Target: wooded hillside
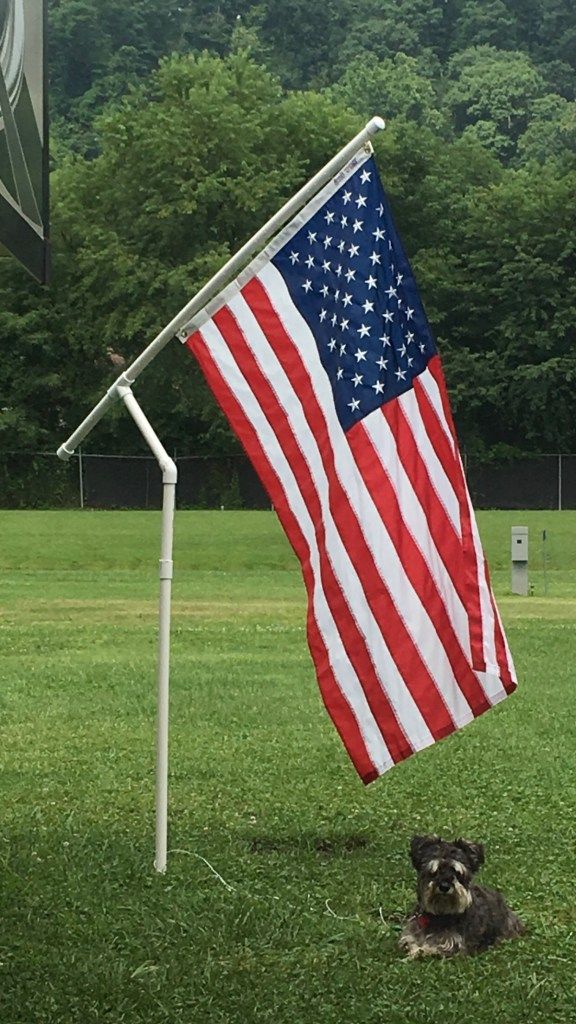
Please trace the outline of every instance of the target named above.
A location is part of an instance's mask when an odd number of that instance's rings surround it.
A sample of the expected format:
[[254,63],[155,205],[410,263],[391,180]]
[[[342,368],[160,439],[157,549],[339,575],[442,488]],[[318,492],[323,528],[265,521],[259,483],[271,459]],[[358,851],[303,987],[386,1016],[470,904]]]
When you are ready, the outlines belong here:
[[[10,259],[0,263],[0,450],[55,448],[111,382],[119,359],[135,355],[239,245],[374,112],[386,117],[387,129],[376,142],[379,166],[443,356],[462,445],[468,452],[576,452],[575,382],[576,260],[576,10],[568,0],[329,0],[320,5],[300,0],[195,2],[164,0],[52,0],[50,7],[53,283],[44,292]],[[190,453],[232,451],[236,446],[190,358],[175,343],[137,386],[146,409],[166,444]],[[118,417],[111,416],[99,427],[92,448],[139,449],[139,438],[119,441]]]

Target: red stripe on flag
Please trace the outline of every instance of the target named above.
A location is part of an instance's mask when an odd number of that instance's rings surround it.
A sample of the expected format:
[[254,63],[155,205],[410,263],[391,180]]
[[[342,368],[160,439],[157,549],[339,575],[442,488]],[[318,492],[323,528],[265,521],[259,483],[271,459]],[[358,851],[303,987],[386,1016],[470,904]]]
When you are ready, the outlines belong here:
[[405,471],[426,517],[432,539],[445,567],[451,578],[456,591],[462,602],[465,603],[465,591],[462,575],[462,555],[461,540],[455,530],[454,525],[434,486],[425,462],[414,439],[414,435],[399,402],[392,401],[385,404],[381,409],[381,413],[396,441],[398,453]]
[[438,387],[444,418],[452,438],[455,449],[458,449],[458,440],[449,400],[448,393],[440,356],[436,355],[429,361],[428,368]]
[[[483,643],[483,625],[479,586],[479,575],[480,569],[474,543],[467,488],[458,451],[453,449],[447,437],[437,413],[420,381],[417,377],[414,382],[414,391],[424,426],[429,436],[433,440],[434,448],[457,497],[459,503],[462,534],[462,555],[461,562],[463,579],[465,584],[464,602],[468,612],[472,664],[476,671],[486,672],[486,664]],[[446,390],[439,357],[435,355],[427,365],[439,387],[441,396],[445,396]],[[442,397],[443,411],[448,398]]]
[[[292,547],[300,562],[308,597],[307,636],[324,704],[363,782],[368,783],[378,777],[378,772],[369,755],[355,716],[340,689],[330,664],[327,650],[315,618],[313,605],[314,581],[310,559],[310,550],[295,516],[291,510],[281,483],[268,458],[251,423],[215,363],[200,331],[196,331],[185,343],[195,356],[221,408],[241,442],[268,493]],[[398,750],[395,760],[402,760],[413,752],[403,737],[402,750]],[[335,596],[341,592],[333,580],[329,587]]]
[[[363,588],[367,601],[405,685],[412,695],[432,735],[438,740],[456,728],[442,697],[387,588],[374,563],[373,556],[349,499],[336,471],[331,441],[324,415],[319,405],[307,371],[298,352],[278,317],[266,291],[257,279],[252,279],[241,291],[301,401],[305,417],[322,455],[322,463],[327,476],[331,512]],[[245,368],[256,391],[264,395],[266,404],[276,401],[275,395],[250,352]],[[292,464],[304,462],[300,449],[293,436],[283,410],[278,407],[279,422],[284,425],[288,433],[287,457]],[[305,478],[310,473],[306,464],[302,469]],[[240,339],[234,334],[234,352]],[[314,516],[321,514],[317,504]],[[313,503],[318,502],[314,491]]]
[[517,688],[517,684],[511,673],[507,649],[499,614],[494,597],[490,582],[490,576],[487,562],[484,559],[484,569],[486,578],[486,582],[489,590],[491,605],[494,617],[494,637],[499,675],[505,690],[509,695]]
[[[495,643],[500,677],[507,693],[511,693],[516,688],[517,684],[510,671],[510,666],[503,632],[491,585],[487,562],[483,558],[483,565],[495,623]],[[457,434],[450,404],[440,357],[436,356],[429,363],[428,367],[438,387],[444,418],[451,434],[455,448],[458,448]],[[459,467],[462,484],[467,496],[467,486],[461,463]],[[471,513],[469,505],[467,500],[465,504],[468,523],[469,525]],[[483,654],[479,659],[479,663],[485,663]],[[477,637],[474,635],[474,642],[477,648],[478,642]],[[473,544],[472,536],[469,541]],[[480,565],[476,567],[480,572]]]

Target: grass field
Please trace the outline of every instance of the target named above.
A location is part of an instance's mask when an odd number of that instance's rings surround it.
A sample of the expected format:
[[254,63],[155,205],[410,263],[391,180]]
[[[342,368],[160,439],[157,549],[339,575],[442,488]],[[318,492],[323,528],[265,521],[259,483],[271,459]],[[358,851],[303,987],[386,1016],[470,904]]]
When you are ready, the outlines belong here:
[[[573,1022],[576,1002],[576,919],[572,876],[576,861],[576,731],[574,665],[576,630],[576,513],[485,513],[478,516],[521,685],[516,695],[461,732],[404,763],[367,789],[361,785],[321,704],[305,642],[303,586],[293,557],[272,513],[177,513],[171,728],[170,868],[164,877],[153,873],[154,675],[159,516],[154,513],[0,512],[1,747],[0,1024],[388,1024],[548,1024]],[[396,951],[399,920],[412,903],[413,879],[405,850],[412,833],[424,830],[481,839],[488,850],[483,880],[501,887],[529,926],[529,936],[473,959],[409,964]],[[530,525],[533,596],[522,599],[509,594],[510,525]],[[545,573],[538,538],[547,529],[547,565]]]

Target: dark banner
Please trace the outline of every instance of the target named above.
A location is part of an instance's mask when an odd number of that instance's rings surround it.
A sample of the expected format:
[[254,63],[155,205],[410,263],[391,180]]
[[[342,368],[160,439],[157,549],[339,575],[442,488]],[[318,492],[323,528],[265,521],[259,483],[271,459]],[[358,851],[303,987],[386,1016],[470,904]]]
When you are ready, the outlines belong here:
[[48,280],[48,131],[45,61],[46,0],[0,0],[0,249],[3,244],[41,284]]

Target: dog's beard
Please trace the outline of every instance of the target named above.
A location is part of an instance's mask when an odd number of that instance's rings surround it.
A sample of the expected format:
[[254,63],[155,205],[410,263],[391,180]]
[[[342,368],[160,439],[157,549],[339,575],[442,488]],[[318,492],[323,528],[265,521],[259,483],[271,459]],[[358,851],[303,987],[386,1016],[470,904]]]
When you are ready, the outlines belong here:
[[462,914],[470,906],[472,899],[470,891],[460,881],[455,881],[451,892],[447,893],[438,892],[433,882],[429,882],[423,889],[422,896],[422,906],[425,911],[434,915],[441,915]]

